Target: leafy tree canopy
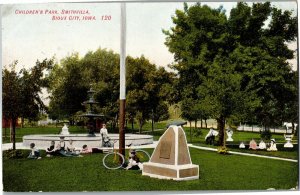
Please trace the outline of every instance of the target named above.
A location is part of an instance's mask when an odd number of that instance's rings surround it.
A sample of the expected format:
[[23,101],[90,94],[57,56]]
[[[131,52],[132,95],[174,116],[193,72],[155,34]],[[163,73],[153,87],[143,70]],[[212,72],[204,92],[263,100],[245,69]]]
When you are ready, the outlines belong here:
[[[116,121],[118,115],[119,109],[119,55],[101,48],[94,52],[88,52],[83,58],[79,58],[78,54],[74,54],[62,60],[60,64],[55,65],[49,77],[50,83],[49,90],[51,94],[51,99],[49,108],[51,117],[60,119],[65,118],[72,120],[78,111],[84,110],[82,103],[87,99],[87,91],[91,86],[96,91],[95,98],[99,105],[96,111],[102,113],[110,120]],[[175,79],[175,75],[166,71],[162,68],[158,68],[142,55],[139,59],[128,56],[126,60],[127,69],[126,76],[126,89],[127,93],[126,102],[127,117],[132,121],[137,115],[141,124],[152,117],[151,113],[161,113],[163,109],[167,114],[167,107],[164,105],[166,100],[172,101],[174,98],[171,94],[173,93],[172,86]],[[155,114],[155,120],[164,120],[167,116]]]
[[[166,36],[166,44],[174,56],[176,63],[172,66],[179,74],[179,86],[183,106],[191,106],[190,110],[202,110],[207,114],[217,119],[220,132],[220,145],[224,145],[224,130],[225,120],[232,118],[247,119],[254,118],[265,126],[269,126],[276,121],[282,121],[288,115],[282,110],[289,110],[287,105],[292,106],[293,103],[289,104],[285,94],[294,94],[297,84],[295,76],[287,59],[293,59],[293,51],[289,49],[287,44],[296,39],[297,31],[297,18],[292,16],[292,11],[284,11],[271,6],[269,2],[261,3],[254,3],[251,7],[247,3],[239,2],[231,11],[228,19],[222,7],[215,9],[198,3],[189,7],[185,2],[183,10],[177,10],[172,18],[175,26],[168,30],[163,31]],[[188,119],[192,116],[184,116]]]

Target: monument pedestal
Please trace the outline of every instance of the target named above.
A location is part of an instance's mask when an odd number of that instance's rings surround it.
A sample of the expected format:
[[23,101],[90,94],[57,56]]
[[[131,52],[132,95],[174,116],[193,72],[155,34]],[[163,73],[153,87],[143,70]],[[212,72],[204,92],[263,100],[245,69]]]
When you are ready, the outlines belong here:
[[148,163],[143,163],[143,171],[142,175],[146,175],[154,178],[165,179],[171,179],[179,181],[182,180],[188,180],[199,179],[199,167],[200,166],[191,164],[187,165],[179,165],[177,166],[173,165],[169,165],[161,166],[163,165],[158,163],[146,162]]
[[293,144],[289,141],[288,142],[284,144],[284,148],[293,148]]
[[287,134],[289,135],[284,135],[285,139],[285,140],[288,142],[284,144],[284,148],[293,148],[293,143],[292,145],[291,141],[293,137],[293,135],[291,134]]
[[161,137],[153,153],[149,162],[143,163],[143,168],[142,175],[146,175],[152,177],[162,179],[185,180],[199,179],[199,165],[192,164],[188,147],[184,130],[180,127],[173,125],[171,125]]

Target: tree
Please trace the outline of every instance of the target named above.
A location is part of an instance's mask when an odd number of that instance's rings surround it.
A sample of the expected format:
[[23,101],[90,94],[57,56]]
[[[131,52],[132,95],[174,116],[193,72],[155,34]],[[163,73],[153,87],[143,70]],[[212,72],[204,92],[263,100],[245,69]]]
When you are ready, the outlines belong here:
[[3,114],[4,118],[10,121],[11,125],[11,140],[13,144],[13,150],[17,149],[16,148],[15,141],[15,132],[17,120],[21,113],[20,104],[21,106],[21,88],[19,76],[15,70],[15,66],[17,65],[17,61],[10,65],[11,69],[12,70],[8,70],[6,67],[2,72],[3,78],[3,87],[2,85],[3,92],[2,96]]
[[[187,97],[185,98],[183,98],[181,102],[181,117],[182,117],[187,120],[190,124],[190,142],[192,142],[192,127],[191,123],[194,119],[195,122],[197,118],[197,113],[195,113],[195,109],[192,108],[195,108],[195,100],[191,98]],[[195,127],[196,129],[196,125],[195,123]]]
[[[187,90],[189,95],[181,96],[182,101],[194,101],[194,105],[209,115],[217,119],[219,131],[219,144],[225,147],[225,122],[232,118],[253,118],[253,114],[267,127],[282,115],[283,100],[282,92],[287,90],[294,91],[296,83],[290,82],[287,77],[291,71],[290,65],[285,60],[293,58],[293,52],[287,48],[287,43],[295,40],[297,29],[297,17],[292,17],[290,11],[282,11],[270,6],[269,2],[264,3],[254,3],[251,7],[244,3],[239,3],[231,11],[228,19],[222,7],[213,10],[207,6],[198,3],[190,7],[184,4],[184,10],[176,10],[175,15],[172,19],[175,26],[168,30],[163,31],[166,36],[166,44],[174,55],[176,63],[173,68],[178,72],[180,87]],[[272,18],[267,28],[265,24],[268,18]]]
[[157,83],[154,81],[156,68],[154,64],[151,64],[143,55],[139,58],[127,57],[127,94],[126,98],[127,102],[127,110],[130,115],[135,117],[139,125],[139,133],[141,133],[143,125],[145,124],[146,120],[151,119],[153,109],[155,113],[160,100],[159,95],[158,97],[159,92],[157,89]]
[[[117,123],[119,99],[119,55],[101,48],[94,52],[90,51],[83,58],[79,58],[78,54],[74,54],[63,59],[61,64],[56,64],[52,70],[48,79],[50,80],[49,91],[51,94],[50,98],[49,113],[49,117],[60,119],[67,118],[72,121],[77,112],[85,109],[80,103],[86,100],[87,92],[91,85],[96,92],[95,99],[99,104],[96,108],[97,112],[105,115],[105,120],[110,120],[115,127]],[[133,58],[128,56],[126,60],[127,66],[126,90],[127,92],[126,103],[127,117],[131,122],[138,117],[140,126],[140,131],[145,121],[151,118],[152,109],[155,115],[155,119],[160,120],[164,115],[156,116],[163,112],[167,113],[166,101],[173,98],[169,93],[172,93],[172,85],[175,75],[167,72],[162,68],[158,68],[143,56],[139,58]]]
[[3,114],[4,118],[10,120],[11,124],[11,134],[13,145],[13,150],[17,149],[16,148],[15,143],[15,133],[17,121],[19,117],[31,119],[36,118],[44,107],[44,105],[40,97],[39,92],[41,92],[41,88],[46,85],[46,81],[44,79],[44,72],[52,67],[52,60],[45,59],[41,62],[37,61],[35,66],[29,71],[22,69],[19,74],[15,70],[16,64],[17,66],[17,61],[10,65],[10,71],[6,66],[2,72],[3,76],[3,97],[2,101],[3,107]]
[[49,85],[48,90],[50,95],[49,112],[49,116],[53,119],[68,119],[71,125],[74,123],[73,116],[76,112],[84,108],[82,104],[86,99],[87,93],[89,86],[86,80],[82,75],[83,68],[79,59],[78,54],[73,54],[65,58],[61,61],[61,65],[55,64],[48,77]]
[[21,94],[22,94],[20,98],[23,103],[21,109],[21,117],[22,125],[23,127],[24,120],[25,118],[29,119],[29,121],[37,120],[39,116],[40,113],[47,110],[47,108],[44,104],[40,96],[42,88],[44,88],[48,86],[47,80],[46,80],[44,76],[44,72],[51,69],[53,65],[53,59],[48,60],[44,59],[41,63],[38,59],[35,66],[29,70],[26,70],[24,67],[20,72],[21,78],[20,76]]
[[[270,3],[258,4],[253,4],[252,9],[245,4],[239,3],[236,8],[231,10],[231,15],[229,19],[229,25],[231,29],[231,33],[237,37],[237,42],[240,42],[238,47],[235,51],[235,63],[239,63],[237,70],[244,73],[243,77],[242,86],[255,92],[259,99],[260,103],[254,113],[258,121],[267,129],[273,124],[277,125],[282,124],[284,107],[287,101],[292,101],[297,104],[293,98],[287,98],[286,94],[290,94],[297,93],[297,82],[290,65],[286,60],[293,58],[293,51],[288,48],[287,43],[295,40],[297,33],[297,18],[291,16],[293,12],[287,11],[283,11],[274,7],[270,7]],[[269,16],[271,20],[267,27],[264,27],[266,21]],[[239,31],[236,31],[237,28],[243,28]],[[292,75],[295,79],[290,79]],[[290,109],[296,109],[294,107]]]
[[257,102],[256,96],[253,96],[251,93],[241,89],[241,84],[242,75],[234,71],[235,66],[230,63],[227,59],[221,58],[216,58],[215,62],[213,63],[208,72],[208,74],[202,85],[198,87],[198,92],[200,97],[204,97],[200,101],[200,106],[202,103],[202,108],[206,108],[208,113],[217,120],[219,132],[219,145],[225,146],[225,121],[234,116],[238,116],[246,110],[249,111]]
[[105,114],[103,119],[113,122],[111,123],[114,130],[118,122],[119,106],[119,55],[110,50],[109,52],[105,49],[99,49],[94,52],[89,52],[81,59],[84,70],[82,73],[84,78],[87,78],[88,83],[92,84],[93,88],[96,92],[95,96],[95,100],[99,103],[97,112]]

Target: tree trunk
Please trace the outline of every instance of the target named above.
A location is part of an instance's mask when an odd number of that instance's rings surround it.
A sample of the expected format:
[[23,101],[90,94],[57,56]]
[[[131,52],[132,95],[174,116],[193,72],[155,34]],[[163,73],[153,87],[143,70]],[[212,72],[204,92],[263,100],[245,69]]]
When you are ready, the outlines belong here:
[[14,120],[10,119],[10,141],[12,144],[13,140],[13,121]]
[[225,129],[224,131],[225,127],[225,119],[222,115],[221,117],[217,119],[218,126],[219,132],[219,136],[218,145],[220,146],[224,146],[225,148]]
[[21,128],[25,127],[24,126],[24,120],[25,120],[23,116],[21,119]]
[[142,130],[142,129],[143,123],[142,125],[143,121],[141,120],[139,120],[139,134],[141,134]]
[[116,129],[120,129],[118,127],[118,115],[117,113],[114,119],[114,131],[115,133]]
[[132,118],[131,123],[131,124],[132,134],[134,130],[134,120]]
[[152,118],[152,135],[154,135],[154,110],[152,108],[151,112],[152,110],[151,120]]
[[191,131],[192,133],[192,128],[191,121],[189,121],[190,125],[190,144],[192,141],[192,136]]
[[152,117],[152,135],[154,135],[154,119]]
[[205,127],[207,130],[207,119],[205,119]]
[[16,149],[15,136],[16,123],[16,119],[12,119],[11,122],[12,130],[11,134],[12,132],[11,136],[12,135],[13,151],[14,150]]
[[4,132],[4,137],[6,141],[7,135],[7,129],[5,125]]
[[203,123],[202,118],[200,119],[201,123],[201,128],[203,128]]

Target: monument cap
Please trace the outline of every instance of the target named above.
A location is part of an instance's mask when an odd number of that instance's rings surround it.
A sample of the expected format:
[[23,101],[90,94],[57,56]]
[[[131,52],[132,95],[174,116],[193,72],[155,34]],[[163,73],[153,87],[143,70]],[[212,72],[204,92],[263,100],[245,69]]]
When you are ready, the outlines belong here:
[[187,124],[187,122],[185,121],[173,121],[169,123],[165,126],[168,128],[172,125],[179,126],[181,126]]

